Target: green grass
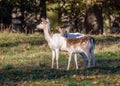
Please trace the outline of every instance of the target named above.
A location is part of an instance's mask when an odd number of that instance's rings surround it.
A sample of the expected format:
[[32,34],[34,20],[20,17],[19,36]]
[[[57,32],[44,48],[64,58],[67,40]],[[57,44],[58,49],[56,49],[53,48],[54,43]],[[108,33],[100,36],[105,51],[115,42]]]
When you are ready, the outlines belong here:
[[31,35],[19,34],[11,33],[7,34],[9,33],[2,33],[4,34],[0,33],[0,38],[1,42],[0,40],[0,46],[14,46],[19,44],[20,43],[33,43],[31,44],[36,43],[41,39],[42,41],[43,37],[44,36]]
[[0,33],[0,82],[0,86],[119,86],[120,84],[120,36],[118,35],[114,35],[103,37],[105,36],[94,36],[97,42],[95,50],[95,54],[97,61],[97,66],[98,67],[89,69],[83,70],[83,60],[81,56],[79,55],[78,63],[79,65],[79,69],[77,70],[75,69],[75,65],[73,57],[72,60],[69,71],[66,71],[68,56],[66,52],[60,52],[59,64],[60,68],[58,70],[54,69],[51,69],[51,51],[48,46],[42,35],[34,35],[36,34],[30,35],[21,34],[5,33]]

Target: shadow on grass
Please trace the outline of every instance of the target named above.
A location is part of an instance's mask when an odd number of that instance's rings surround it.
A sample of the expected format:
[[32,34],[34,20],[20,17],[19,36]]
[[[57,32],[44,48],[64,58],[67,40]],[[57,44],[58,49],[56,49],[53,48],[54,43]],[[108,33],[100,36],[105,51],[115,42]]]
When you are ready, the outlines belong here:
[[42,45],[48,42],[45,41],[47,40],[37,40],[33,41],[22,41],[24,42],[16,41],[3,43],[0,44],[0,47],[9,47],[18,46],[20,44],[25,44],[38,45]]
[[66,78],[70,78],[70,76],[75,74],[79,76],[80,75],[85,76],[92,75],[107,74],[119,74],[120,72],[120,59],[114,59],[116,60],[110,59],[112,60],[98,60],[98,66],[96,68],[92,68],[84,70],[83,69],[75,70],[76,69],[67,71],[64,69],[60,69],[58,70],[54,69],[50,69],[50,66],[46,66],[45,64],[40,64],[39,67],[33,67],[35,68],[29,67],[19,68],[15,68],[11,65],[6,66],[5,68],[0,70],[0,85],[8,84],[9,86],[10,82],[14,83],[14,85],[18,83],[18,82],[22,82],[26,81],[26,82],[38,80],[49,80],[53,79]]
[[109,73],[107,74],[111,73],[109,74],[120,74],[120,59],[109,59],[107,60],[98,60],[97,63],[98,65],[95,69],[94,67],[95,71],[97,68],[99,71],[99,73],[105,74]]
[[97,44],[105,44],[110,45],[116,43],[114,42],[119,43],[120,41],[120,36],[115,36],[117,37],[111,36],[104,36],[106,37],[102,36],[104,37],[96,37],[96,40]]

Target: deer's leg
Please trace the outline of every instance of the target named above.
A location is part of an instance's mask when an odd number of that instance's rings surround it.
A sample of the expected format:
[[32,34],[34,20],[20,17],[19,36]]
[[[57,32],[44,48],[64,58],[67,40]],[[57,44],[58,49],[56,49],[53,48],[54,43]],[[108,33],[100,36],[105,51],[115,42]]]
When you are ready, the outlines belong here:
[[59,67],[59,63],[58,65],[59,57],[59,49],[56,49],[55,53],[56,51],[56,58],[57,70]]
[[87,62],[86,64],[87,61],[87,57],[85,53],[80,53],[82,56],[84,60],[82,61],[84,61],[83,66],[85,70],[86,67]]
[[90,68],[91,67],[91,63],[92,55],[91,53],[87,53],[88,57],[87,55],[88,59],[88,68]]
[[67,70],[69,70],[71,60],[72,56],[72,53],[70,51],[69,56],[68,63]]
[[83,64],[84,70],[86,68],[87,60],[87,58],[84,58],[84,62]]
[[[92,59],[91,55],[92,56],[90,52],[88,51],[83,53],[86,54],[83,56],[87,57],[83,59],[85,60],[88,59],[88,68],[90,68],[91,62],[91,57]],[[86,64],[86,63],[85,62],[85,64]]]
[[51,68],[54,68],[54,62],[55,56],[55,52],[56,51],[52,50],[52,63]]
[[75,53],[74,56],[75,63],[76,67],[77,70],[78,68],[77,57],[77,53]]
[[93,67],[97,66],[96,65],[96,61],[94,53],[92,53],[92,57]]
[[91,62],[91,58],[88,58],[88,68],[90,68]]

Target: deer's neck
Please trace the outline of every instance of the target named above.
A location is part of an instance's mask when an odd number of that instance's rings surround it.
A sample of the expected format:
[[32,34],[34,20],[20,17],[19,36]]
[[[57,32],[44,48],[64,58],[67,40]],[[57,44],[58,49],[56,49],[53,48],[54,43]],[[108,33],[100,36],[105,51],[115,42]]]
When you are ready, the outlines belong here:
[[48,44],[52,39],[49,29],[50,28],[46,28],[45,30],[44,28],[44,33],[45,39],[47,40]]

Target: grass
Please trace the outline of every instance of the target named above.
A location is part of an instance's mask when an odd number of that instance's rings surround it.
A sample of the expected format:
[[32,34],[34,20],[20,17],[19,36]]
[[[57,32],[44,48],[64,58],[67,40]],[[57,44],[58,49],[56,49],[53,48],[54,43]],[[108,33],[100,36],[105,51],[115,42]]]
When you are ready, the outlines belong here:
[[70,70],[66,71],[68,57],[66,52],[60,52],[60,57],[59,64],[60,68],[58,70],[54,69],[51,69],[51,51],[48,46],[42,35],[34,35],[36,34],[30,35],[9,33],[0,33],[0,82],[0,86],[119,86],[120,84],[120,35],[100,36],[94,36],[97,41],[97,44],[95,50],[95,54],[97,61],[97,67],[84,70],[83,69],[82,64],[83,66],[83,60],[81,56],[80,55],[78,61],[79,65],[79,69],[77,71],[75,68],[75,64],[73,58],[70,66]]

